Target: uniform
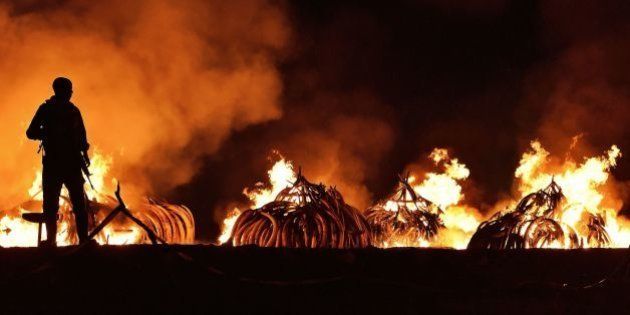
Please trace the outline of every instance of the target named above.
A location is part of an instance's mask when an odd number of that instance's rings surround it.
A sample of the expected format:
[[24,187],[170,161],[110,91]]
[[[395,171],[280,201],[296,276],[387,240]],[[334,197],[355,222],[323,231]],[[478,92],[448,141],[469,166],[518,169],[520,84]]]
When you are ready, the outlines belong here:
[[82,116],[78,108],[70,102],[61,100],[54,95],[39,107],[27,131],[27,137],[30,139],[43,141],[44,152],[43,157],[43,205],[48,241],[55,240],[57,228],[57,215],[59,207],[59,200],[62,184],[68,190],[76,223],[78,237],[81,242],[86,241],[88,234],[86,204],[84,188],[84,180],[81,167],[82,159],[81,152],[86,152],[89,148]]

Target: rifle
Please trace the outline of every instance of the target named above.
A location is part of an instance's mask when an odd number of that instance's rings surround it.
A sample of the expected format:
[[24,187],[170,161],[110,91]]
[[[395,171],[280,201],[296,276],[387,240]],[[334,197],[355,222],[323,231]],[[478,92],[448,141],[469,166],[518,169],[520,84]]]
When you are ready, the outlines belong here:
[[89,164],[89,160],[86,152],[80,152],[80,156],[81,166],[82,171],[85,175],[92,190],[96,190],[95,189],[90,177],[92,175],[89,171],[88,164]]

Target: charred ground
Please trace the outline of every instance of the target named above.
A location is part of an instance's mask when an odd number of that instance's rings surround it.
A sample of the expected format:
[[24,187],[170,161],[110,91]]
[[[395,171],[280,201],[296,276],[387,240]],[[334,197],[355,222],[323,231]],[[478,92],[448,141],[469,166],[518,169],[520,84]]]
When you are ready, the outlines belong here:
[[[547,313],[563,314],[586,313],[609,313],[629,307],[625,294],[629,287],[625,276],[628,250],[598,250],[459,251],[436,249],[405,249],[317,250],[275,249],[248,247],[230,248],[203,246],[164,247],[160,246],[105,246],[77,251],[76,247],[63,248],[47,253],[33,249],[0,249],[3,313],[68,312],[98,312],[135,313],[139,312],[252,313],[387,313],[414,314],[427,312],[448,313],[518,314]],[[614,272],[613,276],[601,286],[584,289],[576,288],[597,281]]]

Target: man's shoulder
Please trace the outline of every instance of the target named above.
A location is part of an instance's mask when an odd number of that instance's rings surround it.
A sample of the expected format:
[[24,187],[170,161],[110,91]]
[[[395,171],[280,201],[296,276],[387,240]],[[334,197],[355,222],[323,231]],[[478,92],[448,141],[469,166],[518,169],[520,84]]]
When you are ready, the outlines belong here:
[[59,104],[57,103],[52,100],[46,100],[45,102],[40,105],[38,110],[43,112],[56,111],[69,112],[73,114],[80,114],[81,113],[78,107],[71,102],[69,102],[65,104]]
[[39,106],[38,111],[42,112],[44,111],[48,111],[51,107],[52,105],[48,100],[44,102]]
[[70,102],[69,101],[69,105],[70,111],[71,111],[76,114],[80,114],[80,110],[74,103]]

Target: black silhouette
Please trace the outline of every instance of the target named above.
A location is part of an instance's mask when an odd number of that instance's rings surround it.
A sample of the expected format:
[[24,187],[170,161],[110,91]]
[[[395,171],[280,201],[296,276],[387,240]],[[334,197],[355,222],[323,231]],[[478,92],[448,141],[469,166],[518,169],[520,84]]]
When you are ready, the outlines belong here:
[[57,218],[61,188],[63,184],[67,188],[75,217],[78,237],[81,243],[88,241],[88,221],[86,209],[86,202],[82,172],[87,170],[90,162],[87,152],[89,148],[83,121],[80,111],[70,100],[72,93],[72,84],[70,80],[61,76],[53,81],[53,88],[55,95],[43,103],[38,109],[26,133],[28,138],[41,141],[43,149],[43,174],[42,178],[43,190],[43,208],[47,233],[46,246],[56,246]]

